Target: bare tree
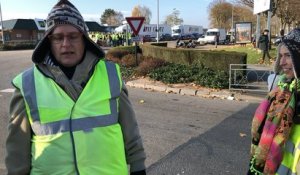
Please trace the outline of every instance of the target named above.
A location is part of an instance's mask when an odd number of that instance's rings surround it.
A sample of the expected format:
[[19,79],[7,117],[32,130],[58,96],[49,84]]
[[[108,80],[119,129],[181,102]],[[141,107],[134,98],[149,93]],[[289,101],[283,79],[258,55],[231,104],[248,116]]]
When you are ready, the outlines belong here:
[[149,7],[143,6],[138,5],[134,7],[131,14],[132,14],[132,17],[145,17],[145,19],[144,23],[149,24],[150,24],[151,18],[152,17],[152,13],[150,9],[148,8]]
[[209,16],[210,22],[211,27],[215,27],[228,29],[231,28],[231,22],[230,22],[232,18],[232,4],[228,2],[225,1],[227,0],[213,0],[210,4],[208,8],[209,12]]
[[281,25],[282,29],[286,29],[286,27],[287,25],[289,29],[288,30],[290,29],[292,23],[298,23],[297,19],[299,19],[300,17],[300,11],[299,13],[300,4],[298,0],[282,0],[278,2],[277,7],[276,16],[280,18]]
[[235,0],[236,4],[241,4],[249,7],[253,9],[254,5],[254,0]]
[[171,26],[178,25],[182,24],[183,23],[183,19],[179,17],[180,13],[180,11],[175,8],[174,8],[172,13],[169,15],[167,15],[163,23]]
[[253,12],[252,9],[247,6],[243,5],[235,4],[237,5],[233,5],[233,21],[236,22],[252,22],[253,25],[256,21],[256,18],[254,14],[253,16]]
[[[270,9],[272,13],[272,25],[278,26],[279,25],[281,26],[281,29],[286,29],[286,27],[290,28],[292,24],[293,25],[299,25],[300,13],[299,8],[300,10],[300,1],[298,0],[271,0],[271,9]],[[254,5],[254,0],[235,0],[236,3],[242,4],[247,6],[253,9]],[[266,23],[267,18],[267,11],[262,13],[261,13],[264,20],[261,22]],[[280,24],[276,24],[274,22],[275,18],[273,17],[276,17],[276,22],[280,21]]]
[[252,8],[241,3],[230,3],[225,0],[213,0],[210,4],[208,8],[209,14],[210,23],[211,27],[224,28],[227,30],[233,27],[235,27],[234,24],[238,22],[251,22],[255,27],[256,21],[256,17],[257,16],[253,15],[253,11]]

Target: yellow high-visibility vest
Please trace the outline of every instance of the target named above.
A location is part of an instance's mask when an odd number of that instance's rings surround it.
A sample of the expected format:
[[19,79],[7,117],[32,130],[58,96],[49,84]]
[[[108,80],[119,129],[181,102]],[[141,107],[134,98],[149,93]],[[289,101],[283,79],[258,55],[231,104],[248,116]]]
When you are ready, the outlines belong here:
[[298,164],[300,153],[300,125],[298,125],[294,124],[291,129],[289,140],[286,143],[285,142],[283,159],[276,173],[278,175],[295,175],[297,174],[296,169],[297,164]]
[[124,143],[121,128],[118,122],[118,115],[119,97],[121,92],[122,84],[119,67],[113,63],[100,60],[97,64],[91,77],[79,97],[77,101],[73,101],[65,92],[61,87],[50,78],[46,77],[35,67],[32,68],[19,75],[13,80],[13,84],[20,89],[25,101],[26,110],[33,133],[32,140],[32,151],[31,149],[32,160],[31,175],[76,175],[127,175],[128,173],[125,155]]

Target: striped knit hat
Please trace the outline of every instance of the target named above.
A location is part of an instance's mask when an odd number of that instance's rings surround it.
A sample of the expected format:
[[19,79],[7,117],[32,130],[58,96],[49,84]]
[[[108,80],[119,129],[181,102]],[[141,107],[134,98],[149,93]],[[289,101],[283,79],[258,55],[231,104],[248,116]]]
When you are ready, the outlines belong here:
[[77,8],[67,0],[60,0],[52,9],[48,15],[46,22],[46,31],[48,32],[52,30],[56,25],[63,24],[71,24],[77,28],[83,33],[86,33],[87,31],[87,27],[85,23],[83,18]]
[[72,3],[67,0],[59,0],[59,2],[55,5],[54,6],[51,11],[50,11],[46,20],[46,31],[44,36],[42,40],[39,42],[34,51],[32,57],[33,62],[38,63],[43,62],[45,56],[48,51],[49,53],[50,43],[48,37],[49,34],[53,31],[56,26],[63,24],[69,24],[75,27],[81,32],[82,32],[85,40],[86,48],[88,50],[90,50],[100,58],[103,58],[105,54],[104,53],[102,49],[94,42],[89,38],[88,33],[88,29],[86,25],[82,16],[78,10]]
[[297,29],[294,29],[290,32],[283,38],[282,42],[278,47],[278,53],[274,69],[275,73],[279,74],[281,70],[280,63],[280,59],[279,54],[280,48],[282,45],[286,46],[290,53],[292,59],[295,72],[295,76],[298,80],[300,77],[300,30],[299,28],[295,28]]

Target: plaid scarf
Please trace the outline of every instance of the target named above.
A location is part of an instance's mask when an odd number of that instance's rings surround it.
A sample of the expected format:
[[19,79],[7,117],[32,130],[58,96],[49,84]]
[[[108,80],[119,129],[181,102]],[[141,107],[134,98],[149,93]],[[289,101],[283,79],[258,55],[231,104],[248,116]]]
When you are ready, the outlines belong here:
[[250,168],[248,174],[252,174],[261,175],[265,174],[270,175],[275,174],[277,169],[282,161],[283,155],[283,148],[289,136],[290,131],[292,126],[295,109],[295,97],[294,92],[296,79],[289,83],[285,83],[285,76],[281,76],[277,87],[269,93],[266,99],[261,102],[256,111],[252,123],[252,127],[251,131],[252,135],[251,154]]

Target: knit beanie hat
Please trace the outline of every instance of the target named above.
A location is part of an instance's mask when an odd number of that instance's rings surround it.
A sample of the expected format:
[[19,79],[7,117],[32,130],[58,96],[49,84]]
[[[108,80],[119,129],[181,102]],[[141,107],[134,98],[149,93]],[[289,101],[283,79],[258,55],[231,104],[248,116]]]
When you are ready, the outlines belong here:
[[101,48],[89,38],[88,33],[88,29],[86,25],[82,16],[78,10],[72,3],[67,0],[59,0],[59,2],[55,5],[54,6],[51,11],[50,11],[46,20],[46,31],[44,36],[40,42],[39,42],[34,51],[32,57],[33,62],[38,63],[43,61],[45,56],[47,52],[49,52],[50,47],[50,43],[48,37],[49,34],[53,31],[56,26],[63,24],[69,24],[77,28],[83,34],[87,50],[90,50],[100,58],[104,57],[105,54]]
[[274,69],[275,73],[279,74],[281,70],[280,65],[280,59],[279,54],[280,48],[282,45],[286,46],[289,51],[291,55],[292,60],[295,72],[295,76],[297,79],[300,78],[300,30],[298,27],[290,32],[283,38],[282,42],[278,47],[278,53]]
[[52,31],[52,30],[56,25],[63,24],[71,24],[75,27],[79,29],[82,33],[86,33],[87,31],[87,27],[85,23],[83,18],[77,8],[67,0],[60,0],[52,9],[48,15],[47,19],[46,20],[46,32]]

